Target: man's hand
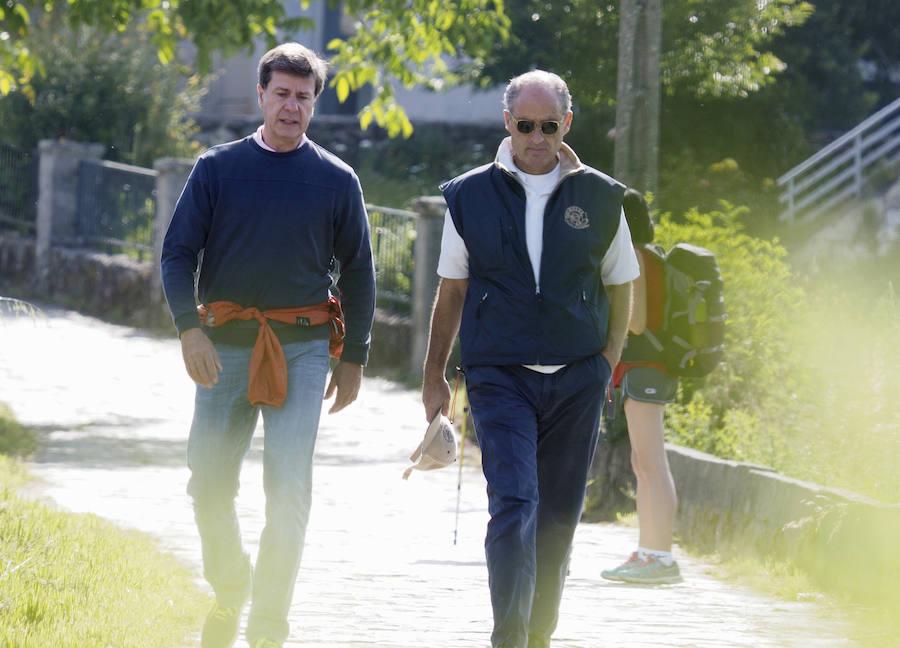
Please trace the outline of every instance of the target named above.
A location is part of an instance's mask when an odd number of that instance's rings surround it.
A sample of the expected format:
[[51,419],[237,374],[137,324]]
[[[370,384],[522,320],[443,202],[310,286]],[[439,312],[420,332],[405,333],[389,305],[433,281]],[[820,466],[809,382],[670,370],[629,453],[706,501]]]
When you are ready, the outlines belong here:
[[422,400],[424,407],[427,421],[431,422],[437,414],[442,414],[449,417],[449,410],[451,398],[451,392],[448,381],[441,375],[431,379],[426,377],[423,383]]
[[608,346],[602,350],[602,354],[609,364],[611,370],[615,370],[615,368],[619,361],[621,353],[617,353]]
[[223,370],[220,359],[212,342],[201,328],[192,328],[183,332],[180,337],[181,341],[183,358],[187,372],[194,382],[206,388],[211,388],[218,379],[218,373]]
[[632,299],[632,283],[605,286],[610,305],[610,311],[607,335],[607,343],[602,353],[610,365],[610,369],[614,370],[621,356],[628,330],[628,326],[631,315]]
[[337,392],[335,401],[329,410],[329,414],[338,412],[356,400],[361,386],[363,367],[358,364],[340,361],[335,368],[325,394],[325,399],[329,399]]
[[449,416],[450,398],[450,388],[445,376],[445,372],[454,341],[459,329],[463,305],[468,285],[468,279],[453,279],[441,278],[439,284],[431,318],[429,339],[423,371],[423,385],[422,398],[426,419],[430,422],[439,412]]

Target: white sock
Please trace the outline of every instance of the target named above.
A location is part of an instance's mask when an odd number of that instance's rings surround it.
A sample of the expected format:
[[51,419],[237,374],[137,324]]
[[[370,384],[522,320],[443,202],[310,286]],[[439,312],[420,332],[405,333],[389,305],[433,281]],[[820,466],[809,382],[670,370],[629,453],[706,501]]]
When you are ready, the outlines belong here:
[[638,550],[640,557],[645,558],[651,556],[666,566],[670,566],[674,561],[671,551],[663,551],[648,549],[641,547]]

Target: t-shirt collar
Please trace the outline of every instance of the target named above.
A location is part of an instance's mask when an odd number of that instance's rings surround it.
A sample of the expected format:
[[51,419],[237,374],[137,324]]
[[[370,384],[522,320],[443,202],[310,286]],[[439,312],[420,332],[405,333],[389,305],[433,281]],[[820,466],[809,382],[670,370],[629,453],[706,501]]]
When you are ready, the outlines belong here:
[[[257,129],[253,134],[253,138],[256,143],[265,150],[272,152],[277,152],[277,151],[264,142],[262,135],[263,125],[260,125]],[[300,141],[297,147],[298,150],[301,147],[306,143],[307,139],[305,133],[301,137]]]

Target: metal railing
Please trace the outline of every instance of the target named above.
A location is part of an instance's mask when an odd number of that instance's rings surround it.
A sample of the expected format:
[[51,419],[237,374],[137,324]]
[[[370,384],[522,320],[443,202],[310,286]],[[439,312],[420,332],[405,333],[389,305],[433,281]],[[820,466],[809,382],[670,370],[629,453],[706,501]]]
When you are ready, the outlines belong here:
[[369,216],[371,238],[376,275],[376,293],[378,306],[397,313],[410,313],[412,304],[414,263],[414,250],[417,216],[415,212],[368,204],[366,208]]
[[32,151],[25,150],[5,143],[0,143],[0,229],[32,234],[36,231],[36,219],[38,191],[37,186],[37,155]]
[[153,235],[156,204],[156,170],[103,160],[83,160],[79,166],[77,212],[74,236],[78,244],[85,245],[107,252],[130,251],[140,260],[153,255]]
[[851,198],[860,197],[875,165],[880,162],[891,164],[900,162],[900,97],[861,123],[856,127],[780,177],[776,183],[786,189],[779,195],[779,201],[787,207],[780,218],[790,221],[797,219],[808,221]]

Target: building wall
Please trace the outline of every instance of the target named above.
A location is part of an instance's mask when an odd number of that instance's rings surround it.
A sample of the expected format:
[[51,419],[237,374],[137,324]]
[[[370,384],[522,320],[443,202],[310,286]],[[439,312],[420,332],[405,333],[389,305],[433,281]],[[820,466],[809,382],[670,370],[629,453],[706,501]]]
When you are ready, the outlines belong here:
[[[243,53],[215,63],[217,77],[210,84],[197,118],[201,124],[231,124],[259,116],[256,88],[256,69],[259,58],[268,50],[264,40],[260,39],[252,53]],[[408,89],[397,87],[397,97],[413,122],[477,123],[489,118],[496,118],[501,106],[503,88],[497,88],[486,91],[464,88],[454,88],[446,92],[436,93],[423,89]],[[315,30],[298,33],[291,38],[308,46],[327,58],[326,44],[349,27],[340,9],[330,7],[328,0],[313,0],[305,11],[297,0],[287,0],[286,5],[289,16],[307,16],[315,22]],[[317,116],[354,115],[367,101],[370,93],[365,88],[342,104],[337,99],[333,90],[327,87],[317,104]]]

